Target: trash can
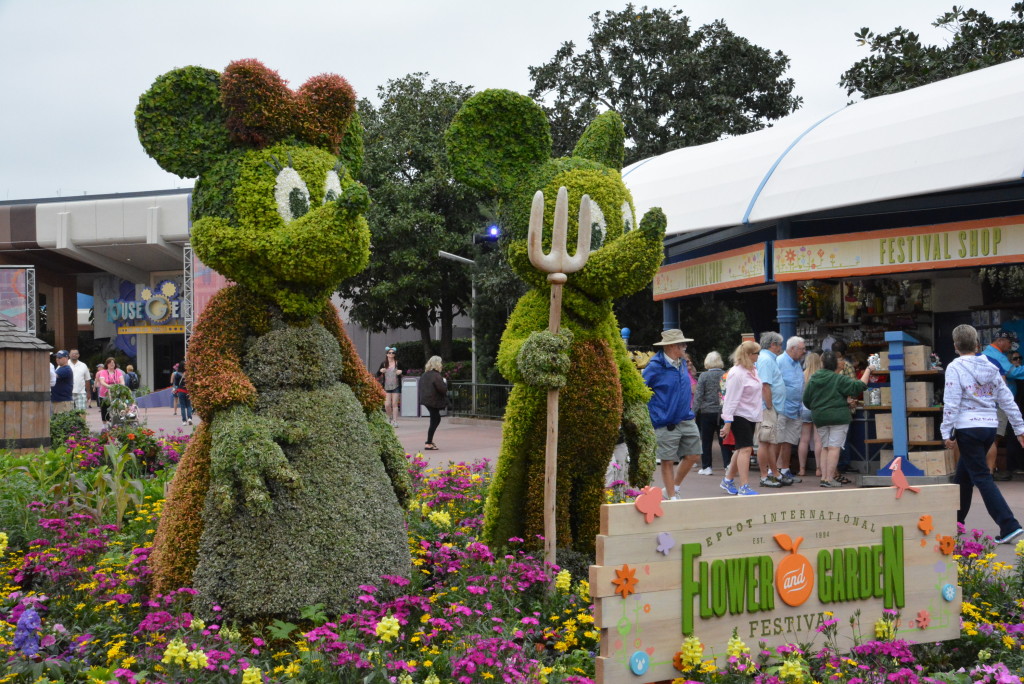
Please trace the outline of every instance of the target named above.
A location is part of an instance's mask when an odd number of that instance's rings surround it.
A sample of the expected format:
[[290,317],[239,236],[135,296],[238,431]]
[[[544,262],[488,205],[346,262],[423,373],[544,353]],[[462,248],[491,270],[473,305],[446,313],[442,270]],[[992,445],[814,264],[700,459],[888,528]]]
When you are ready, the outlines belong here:
[[401,417],[419,417],[418,388],[418,378],[403,378],[401,390]]

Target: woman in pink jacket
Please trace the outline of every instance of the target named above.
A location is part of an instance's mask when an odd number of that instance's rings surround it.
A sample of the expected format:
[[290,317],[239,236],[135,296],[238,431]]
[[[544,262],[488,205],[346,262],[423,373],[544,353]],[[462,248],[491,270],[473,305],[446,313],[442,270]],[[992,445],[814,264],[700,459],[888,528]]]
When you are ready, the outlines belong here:
[[[762,418],[762,385],[755,367],[761,346],[752,341],[745,341],[738,346],[731,356],[733,367],[728,373],[722,411],[724,426],[720,432],[724,440],[732,431],[735,441],[735,451],[720,487],[729,494],[754,495],[759,494],[748,486],[750,458],[753,449],[755,426]],[[740,487],[734,484],[738,473]]]

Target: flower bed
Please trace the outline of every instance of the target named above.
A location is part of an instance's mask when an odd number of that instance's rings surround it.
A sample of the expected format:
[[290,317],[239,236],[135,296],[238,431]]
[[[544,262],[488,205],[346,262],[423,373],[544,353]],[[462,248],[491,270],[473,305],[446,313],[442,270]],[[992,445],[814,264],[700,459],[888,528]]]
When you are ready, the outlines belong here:
[[[376,584],[357,587],[360,610],[344,615],[325,615],[321,606],[309,606],[295,623],[235,624],[229,619],[202,622],[192,616],[193,590],[184,587],[164,595],[149,594],[147,558],[163,501],[159,495],[148,495],[126,509],[119,526],[109,506],[100,514],[72,499],[37,500],[27,506],[37,523],[34,539],[8,547],[0,560],[5,584],[0,590],[0,644],[6,664],[0,682],[280,682],[395,682],[399,684],[455,682],[591,682],[598,641],[586,579],[546,565],[512,543],[510,552],[498,555],[477,540],[489,474],[486,463],[460,464],[431,471],[421,459],[409,459],[417,494],[407,513],[409,546],[414,560],[413,578],[383,577]],[[767,650],[734,637],[718,666],[696,636],[683,640],[675,660],[682,682],[850,682],[1017,682],[1024,665],[1024,543],[1018,544],[1015,566],[996,562],[991,538],[978,531],[960,531],[957,553],[964,596],[961,639],[950,642],[914,645],[893,638],[900,614],[834,616],[821,627],[816,642]],[[858,640],[839,644],[836,620],[850,620]],[[77,439],[67,461],[77,463],[92,442]],[[170,463],[181,445],[164,443],[158,463]],[[607,495],[618,501],[632,494],[619,482]],[[156,477],[166,479],[166,468],[156,467]],[[94,453],[110,461],[110,449]],[[93,466],[110,472],[112,462]],[[0,453],[0,466],[13,457]]]

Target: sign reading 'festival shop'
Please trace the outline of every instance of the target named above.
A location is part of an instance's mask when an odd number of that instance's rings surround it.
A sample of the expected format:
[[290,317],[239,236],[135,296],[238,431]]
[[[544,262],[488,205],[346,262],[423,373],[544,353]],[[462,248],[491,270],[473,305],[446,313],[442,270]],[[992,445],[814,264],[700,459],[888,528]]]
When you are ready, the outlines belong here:
[[843,277],[1011,263],[1024,261],[1024,216],[1017,216],[848,234],[841,236],[779,240],[774,242],[773,273],[776,281],[804,280],[815,278]]
[[725,665],[726,645],[734,630],[754,651],[761,640],[771,647],[791,643],[823,645],[818,629],[829,617],[838,621],[839,643],[853,644],[849,617],[860,610],[859,628],[867,638],[873,638],[873,625],[886,609],[900,611],[896,638],[914,642],[933,642],[959,637],[960,595],[953,552],[959,489],[952,485],[932,485],[896,498],[894,488],[883,488],[673,501],[643,501],[603,506],[596,562],[589,575],[595,607],[595,625],[602,631],[596,681],[603,684],[655,682],[681,676],[671,663],[684,638],[696,635],[704,645],[704,657]]

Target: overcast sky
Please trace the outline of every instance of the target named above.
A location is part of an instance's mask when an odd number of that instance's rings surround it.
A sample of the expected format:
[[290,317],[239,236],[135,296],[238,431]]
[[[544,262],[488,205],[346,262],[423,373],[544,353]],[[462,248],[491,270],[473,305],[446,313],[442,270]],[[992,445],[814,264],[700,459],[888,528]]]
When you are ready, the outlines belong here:
[[[586,46],[592,13],[626,6],[615,0],[358,0],[171,0],[0,0],[0,200],[6,200],[189,187],[193,183],[162,171],[142,150],[134,129],[134,109],[140,96],[162,72],[192,64],[220,70],[236,58],[258,58],[296,87],[313,75],[330,71],[348,78],[360,96],[375,99],[378,85],[412,72],[427,71],[435,78],[483,88],[500,87],[526,93],[531,85],[528,68],[548,61],[564,40]],[[812,122],[842,107],[848,99],[837,84],[841,73],[868,51],[857,46],[852,34],[864,25],[883,33],[901,24],[918,32],[929,42],[944,42],[948,33],[929,24],[952,4],[949,0],[774,0],[698,0],[679,4],[695,27],[721,17],[732,31],[771,51],[781,50],[791,58],[790,73],[805,104],[798,115]],[[1001,20],[1009,18],[1012,0],[964,2]]]

